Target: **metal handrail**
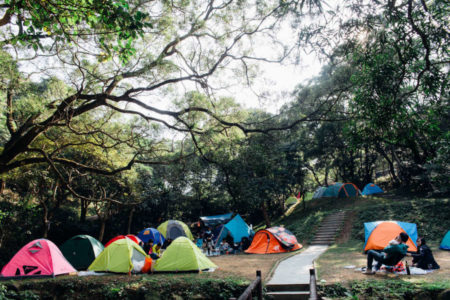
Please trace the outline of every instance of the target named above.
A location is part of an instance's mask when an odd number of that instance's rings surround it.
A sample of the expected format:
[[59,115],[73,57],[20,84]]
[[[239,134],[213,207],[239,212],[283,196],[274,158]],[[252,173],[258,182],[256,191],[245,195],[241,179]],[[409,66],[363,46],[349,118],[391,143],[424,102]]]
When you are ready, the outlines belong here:
[[315,269],[313,268],[311,269],[310,270],[310,295],[309,299],[312,300],[317,300],[318,298],[317,291],[316,278],[315,273]]
[[[262,280],[261,271],[257,269],[256,274],[256,278],[237,299],[238,300],[245,300],[252,299],[253,295],[252,294],[254,290],[256,290],[257,300],[262,300]],[[229,300],[236,300],[236,298],[229,298]]]

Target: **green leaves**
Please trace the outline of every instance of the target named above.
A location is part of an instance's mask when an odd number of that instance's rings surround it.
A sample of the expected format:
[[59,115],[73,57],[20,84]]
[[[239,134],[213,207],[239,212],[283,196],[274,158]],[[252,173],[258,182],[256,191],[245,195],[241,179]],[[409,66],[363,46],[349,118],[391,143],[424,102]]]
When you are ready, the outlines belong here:
[[33,1],[32,5],[26,0],[13,2],[12,9],[19,17],[16,25],[19,29],[17,34],[11,33],[11,37],[3,42],[14,44],[20,41],[31,46],[35,51],[40,50],[44,51],[42,45],[43,39],[50,37],[56,42],[76,42],[77,38],[101,37],[100,46],[104,48],[109,48],[118,53],[121,60],[125,62],[136,53],[132,45],[136,40],[143,35],[145,28],[151,28],[152,24],[145,20],[149,17],[148,13],[132,9],[128,1],[120,0],[89,1],[67,0],[48,1],[42,0]]

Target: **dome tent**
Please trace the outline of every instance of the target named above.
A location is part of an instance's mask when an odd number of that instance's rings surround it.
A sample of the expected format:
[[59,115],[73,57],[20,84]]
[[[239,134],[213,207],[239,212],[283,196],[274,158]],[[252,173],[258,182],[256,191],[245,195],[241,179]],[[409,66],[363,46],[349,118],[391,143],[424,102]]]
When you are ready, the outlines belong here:
[[217,268],[215,264],[203,254],[199,248],[190,240],[186,237],[178,237],[171,243],[156,262],[154,268],[154,272],[169,272],[192,271],[198,271]]
[[362,192],[362,195],[365,196],[380,193],[384,193],[384,192],[380,187],[373,183],[368,183],[364,188]]
[[91,271],[123,273],[130,273],[128,272],[138,273],[145,269],[148,264],[151,264],[151,260],[140,246],[128,238],[124,238],[115,241],[105,248],[101,253],[92,263],[87,269]]
[[289,252],[301,249],[302,245],[298,243],[296,237],[288,230],[282,227],[273,227],[261,230],[256,233],[250,246],[245,252],[248,253],[263,254],[276,253],[280,253]]
[[381,250],[388,246],[389,242],[392,240],[402,232],[408,233],[409,238],[406,243],[409,252],[413,252],[417,251],[416,241],[418,237],[417,228],[416,224],[396,221],[377,221],[375,222],[370,222],[364,223],[365,241],[364,247],[364,251],[373,250]]
[[77,235],[68,240],[60,247],[61,251],[65,257],[71,264],[75,268],[78,270],[86,270],[89,266],[102,251],[103,251],[104,247],[99,241],[92,237],[88,235]]
[[163,235],[165,239],[171,239],[173,240],[180,236],[184,236],[189,238],[190,240],[194,239],[192,234],[188,226],[184,223],[180,221],[176,220],[168,220],[158,226],[157,230]]
[[58,275],[66,274],[76,272],[72,265],[68,262],[59,249],[54,243],[46,239],[38,239],[30,242],[20,249],[8,263],[3,268],[1,272],[1,277],[8,278],[48,277],[54,277]]
[[342,184],[338,191],[337,197],[341,198],[354,197],[361,195],[361,193],[357,186],[355,184],[351,183],[344,183],[346,184]]
[[104,247],[106,248],[107,247],[114,242],[121,239],[128,239],[139,245],[140,240],[141,241],[137,236],[130,234],[125,236],[123,235],[119,235],[113,238],[106,243]]
[[327,187],[326,187],[320,186],[322,187],[318,187],[314,193],[312,197],[312,199],[322,198],[324,194],[327,189]]
[[441,243],[439,248],[443,250],[450,250],[450,231],[448,231],[444,237]]
[[148,228],[144,229],[138,233],[138,238],[140,238],[143,242],[147,243],[151,238],[155,244],[160,243],[161,245],[163,244],[165,240],[164,237],[157,229],[153,228]]

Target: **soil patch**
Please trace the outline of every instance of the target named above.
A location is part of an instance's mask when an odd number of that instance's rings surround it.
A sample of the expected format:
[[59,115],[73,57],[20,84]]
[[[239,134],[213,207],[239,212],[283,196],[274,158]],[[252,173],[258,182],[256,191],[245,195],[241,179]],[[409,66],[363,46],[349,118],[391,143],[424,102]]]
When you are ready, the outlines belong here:
[[288,256],[292,255],[292,253],[283,253],[281,254],[269,254],[265,255],[251,254],[225,255],[212,257],[208,257],[219,267],[213,274],[214,277],[226,277],[234,275],[251,280],[254,280],[256,276],[256,270],[261,270],[263,279],[266,280],[272,268],[276,263],[278,261]]

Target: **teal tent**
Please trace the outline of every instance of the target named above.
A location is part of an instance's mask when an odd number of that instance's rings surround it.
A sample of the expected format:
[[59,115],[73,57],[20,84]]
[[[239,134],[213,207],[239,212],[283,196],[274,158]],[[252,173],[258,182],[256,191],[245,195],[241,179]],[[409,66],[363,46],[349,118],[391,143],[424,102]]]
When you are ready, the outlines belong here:
[[368,183],[364,188],[362,192],[362,194],[363,196],[375,194],[380,193],[384,193],[384,192],[380,187],[373,183]]
[[450,231],[448,231],[444,237],[440,245],[440,249],[445,250],[450,250]]
[[248,226],[238,213],[234,218],[224,225],[221,230],[216,241],[216,246],[225,238],[229,235],[232,237],[234,242],[237,243],[241,242],[242,238],[246,237],[248,238],[254,234],[253,230]]
[[338,197],[339,190],[343,184],[338,182],[332,185],[328,186],[324,192],[322,197]]
[[317,188],[313,195],[312,199],[322,198],[324,194],[327,189],[327,187],[320,186],[322,187]]
[[66,241],[60,248],[61,252],[74,268],[78,270],[86,270],[89,266],[95,259],[103,250],[104,248],[103,244],[96,239],[88,235],[77,235]]
[[360,195],[361,193],[357,186],[352,183],[344,183],[346,184],[342,184],[338,191],[338,196],[339,198],[356,197]]

